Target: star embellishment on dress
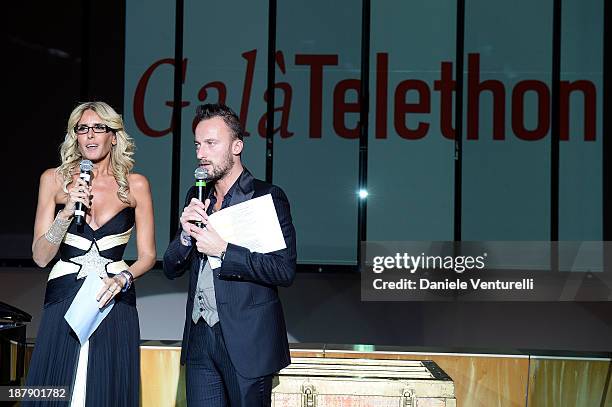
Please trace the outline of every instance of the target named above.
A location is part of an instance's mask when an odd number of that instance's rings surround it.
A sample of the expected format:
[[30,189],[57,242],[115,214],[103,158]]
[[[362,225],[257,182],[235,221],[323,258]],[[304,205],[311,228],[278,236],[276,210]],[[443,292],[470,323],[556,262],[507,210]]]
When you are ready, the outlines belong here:
[[81,266],[76,279],[79,279],[85,277],[91,273],[95,273],[102,278],[107,277],[106,269],[106,265],[113,262],[113,260],[108,259],[100,255],[97,245],[94,241],[89,250],[83,255],[71,258],[70,261]]

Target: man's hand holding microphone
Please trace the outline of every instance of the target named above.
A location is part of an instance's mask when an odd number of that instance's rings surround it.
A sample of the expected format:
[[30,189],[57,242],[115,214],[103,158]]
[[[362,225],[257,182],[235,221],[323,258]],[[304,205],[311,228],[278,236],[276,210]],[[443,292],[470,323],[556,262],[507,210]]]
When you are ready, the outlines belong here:
[[191,239],[195,239],[195,245],[198,251],[204,255],[218,257],[222,258],[227,248],[227,242],[222,239],[214,228],[209,223],[207,212],[211,199],[207,199],[202,202],[203,192],[205,186],[206,170],[199,167],[195,170],[196,185],[198,198],[192,198],[188,206],[185,207],[181,215],[180,220],[182,230],[180,239],[182,244],[187,246],[191,245]]

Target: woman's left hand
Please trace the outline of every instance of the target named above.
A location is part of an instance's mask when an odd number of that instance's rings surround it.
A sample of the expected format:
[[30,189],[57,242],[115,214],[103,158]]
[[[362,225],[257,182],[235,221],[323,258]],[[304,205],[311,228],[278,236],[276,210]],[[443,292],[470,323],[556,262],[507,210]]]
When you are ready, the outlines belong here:
[[106,277],[102,280],[104,284],[100,291],[96,297],[96,299],[99,303],[99,308],[103,308],[119,293],[120,293],[125,284],[125,280],[120,276],[115,276],[111,278]]

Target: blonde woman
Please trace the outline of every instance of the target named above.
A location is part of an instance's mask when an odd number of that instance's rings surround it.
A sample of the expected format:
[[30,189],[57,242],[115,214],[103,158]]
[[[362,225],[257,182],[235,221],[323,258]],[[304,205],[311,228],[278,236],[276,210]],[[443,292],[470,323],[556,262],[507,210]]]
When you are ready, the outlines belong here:
[[[46,171],[41,175],[32,249],[34,262],[43,268],[59,253],[60,258],[51,270],[46,289],[43,315],[27,379],[28,386],[68,386],[71,406],[137,406],[139,402],[139,326],[133,281],[149,270],[156,260],[151,193],[147,179],[143,175],[132,174],[134,144],[126,132],[120,115],[105,102],[91,102],[78,105],[69,116],[66,137],[60,148],[61,166]],[[102,279],[103,286],[96,298],[101,309],[114,299],[114,307],[83,346],[63,317],[85,279],[90,273]],[[121,259],[131,233],[135,228],[138,259],[130,267]],[[94,164],[89,185],[79,177],[79,162],[89,160]],[[75,213],[78,203],[85,209],[84,223],[80,226],[75,221]],[[44,401],[43,406],[53,405]]]

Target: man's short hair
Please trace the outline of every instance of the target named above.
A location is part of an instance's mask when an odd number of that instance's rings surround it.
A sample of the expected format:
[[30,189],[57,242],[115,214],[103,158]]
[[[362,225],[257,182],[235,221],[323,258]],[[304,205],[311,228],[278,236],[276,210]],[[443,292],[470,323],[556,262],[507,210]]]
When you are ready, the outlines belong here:
[[211,119],[217,117],[222,118],[225,123],[229,128],[234,139],[238,139],[242,141],[244,137],[244,131],[237,114],[232,109],[225,105],[221,104],[204,104],[197,107],[195,121],[196,124],[204,120]]

